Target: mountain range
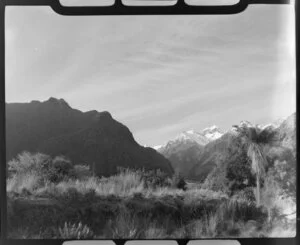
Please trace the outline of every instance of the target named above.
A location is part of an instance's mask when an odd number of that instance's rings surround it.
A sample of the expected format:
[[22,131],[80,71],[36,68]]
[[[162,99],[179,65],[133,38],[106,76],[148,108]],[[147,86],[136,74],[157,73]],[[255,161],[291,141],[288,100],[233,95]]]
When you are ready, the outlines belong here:
[[178,135],[175,139],[170,141],[163,146],[155,147],[157,151],[163,155],[170,160],[175,171],[184,177],[188,177],[190,169],[197,164],[200,158],[204,151],[205,145],[221,137],[224,132],[217,127],[213,126],[209,128],[206,128],[200,132],[198,132],[191,130],[184,132]]
[[[237,133],[235,127],[225,132],[216,126],[212,126],[199,132],[192,130],[187,131],[180,134],[174,139],[161,146],[155,147],[157,151],[169,159],[175,171],[184,177],[192,180],[203,181],[217,169],[221,166],[225,167],[228,162],[237,161],[246,150],[241,136]],[[296,115],[295,113],[285,119],[281,119],[266,125],[253,125],[247,121],[242,121],[239,126],[243,125],[247,127],[257,128],[261,130],[268,143],[263,146],[267,156],[273,154],[282,159],[281,153],[290,163],[293,154],[295,157],[296,147]]]
[[169,174],[173,174],[173,169],[169,161],[163,156],[150,147],[145,147],[138,145],[129,129],[124,125],[114,119],[109,112],[105,112],[92,111],[84,112],[71,108],[67,102],[62,99],[51,98],[45,102],[34,101],[27,103],[10,103],[6,104],[6,150],[7,162],[15,157],[20,153],[24,151],[35,152],[39,152],[53,156],[62,155],[66,156],[75,164],[84,164],[93,165],[97,175],[108,176],[116,173],[119,167],[150,170],[155,169],[159,169]]
[[[209,176],[214,175],[218,178],[228,164],[239,160],[246,150],[243,140],[234,127],[227,131],[222,130],[215,125],[198,132],[191,130],[181,133],[164,145],[152,148],[139,145],[135,140],[133,135],[127,127],[114,119],[108,111],[101,112],[95,111],[82,112],[73,108],[63,99],[51,98],[43,102],[35,101],[28,103],[6,103],[6,155],[8,161],[24,151],[45,153],[52,156],[63,155],[69,158],[75,164],[87,164],[95,166],[96,175],[107,176],[117,173],[119,167],[150,170],[159,169],[171,175],[176,172],[187,179],[203,182]],[[253,125],[247,121],[242,121],[240,125],[259,128],[268,143],[264,145],[264,150],[268,159],[278,159],[293,163],[296,153],[296,113],[287,118],[265,125]]]

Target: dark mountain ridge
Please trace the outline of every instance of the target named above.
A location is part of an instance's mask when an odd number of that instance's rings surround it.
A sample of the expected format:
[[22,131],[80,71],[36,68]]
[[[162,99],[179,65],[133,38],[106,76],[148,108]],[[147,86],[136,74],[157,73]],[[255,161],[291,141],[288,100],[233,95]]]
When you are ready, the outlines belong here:
[[109,112],[102,112],[92,111],[84,112],[71,108],[67,102],[62,99],[51,98],[43,102],[33,101],[29,103],[12,103],[6,104],[7,160],[10,160],[22,151],[39,152],[51,155],[63,155],[71,159],[74,164],[95,164],[96,174],[107,176],[116,173],[118,167],[131,168],[156,169],[160,169],[165,172],[171,174],[173,170],[168,160],[151,148],[146,148],[139,145],[135,140],[129,129],[124,125],[114,119]]

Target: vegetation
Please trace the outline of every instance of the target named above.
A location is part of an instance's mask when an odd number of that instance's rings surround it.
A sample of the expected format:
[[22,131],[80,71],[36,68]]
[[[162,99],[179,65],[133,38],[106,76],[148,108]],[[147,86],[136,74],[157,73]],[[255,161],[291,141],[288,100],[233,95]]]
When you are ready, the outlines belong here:
[[266,156],[264,154],[262,147],[262,145],[266,143],[267,138],[261,136],[264,136],[263,131],[256,127],[248,127],[247,125],[243,124],[240,126],[236,126],[237,131],[243,136],[246,142],[247,148],[247,155],[251,161],[251,166],[252,170],[256,177],[256,191],[255,196],[257,201],[256,203],[258,207],[261,203],[260,198],[261,200],[261,190],[260,192],[261,184],[261,179],[264,177],[265,173],[265,168],[267,164]]
[[255,178],[249,165],[249,159],[245,155],[239,159],[241,164],[228,163],[226,176],[229,191],[213,190],[197,183],[190,183],[178,175],[172,177],[159,170],[154,171],[119,169],[118,174],[108,177],[95,177],[88,166],[82,165],[74,165],[67,159],[63,157],[51,157],[40,153],[34,154],[24,152],[15,159],[8,163],[8,178],[7,182],[8,200],[8,227],[10,238],[52,238],[75,239],[106,238],[194,238],[217,237],[246,237],[291,236],[295,235],[295,221],[289,217],[285,210],[289,207],[292,214],[296,201],[289,195],[288,188],[278,183],[278,178],[287,178],[279,175],[279,171],[283,169],[289,170],[279,162],[271,166],[266,172],[260,194],[261,198],[259,207],[254,199],[249,198],[255,186]]

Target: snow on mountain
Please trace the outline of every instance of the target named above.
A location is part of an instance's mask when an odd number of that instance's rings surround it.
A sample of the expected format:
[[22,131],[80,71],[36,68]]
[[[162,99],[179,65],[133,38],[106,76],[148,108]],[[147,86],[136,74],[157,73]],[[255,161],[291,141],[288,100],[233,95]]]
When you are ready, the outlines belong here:
[[205,145],[211,141],[215,140],[221,137],[224,133],[223,131],[219,129],[216,125],[213,125],[213,126],[206,128],[200,132],[197,132],[193,130],[189,130],[182,133],[175,139],[180,140],[189,140],[194,141],[201,145]]
[[213,125],[213,126],[206,128],[202,131],[202,132],[206,138],[210,141],[216,140],[217,139],[221,137],[224,133],[223,131],[219,129],[216,125]]
[[263,125],[257,125],[258,127],[259,128],[263,130],[267,128],[271,127],[275,129],[279,127],[286,119],[287,118],[282,118],[280,119],[279,119],[271,123],[270,123]]
[[[221,138],[206,145],[197,162],[187,175],[189,179],[200,181],[205,180],[208,174],[210,183],[216,183],[215,186],[224,186],[217,184],[223,181],[221,176],[225,173],[229,163],[233,163],[238,165],[245,155],[244,141],[236,128],[240,126],[251,127],[259,127],[266,130],[262,134],[266,143],[262,146],[267,160],[270,161],[279,161],[285,164],[289,165],[290,176],[294,173],[296,158],[295,160],[296,150],[296,115],[295,113],[284,120],[278,120],[273,123],[262,125],[258,125],[252,124],[246,121],[243,121],[235,127],[235,126],[221,137]],[[289,185],[288,182],[282,180],[282,184],[284,181],[284,185]],[[286,179],[293,179],[291,177]]]
[[158,150],[164,146],[162,145],[158,145],[151,147],[156,150]]
[[[158,151],[162,151],[167,149],[165,148],[174,148],[174,146],[187,144],[193,142],[195,142],[202,146],[204,146],[210,142],[220,138],[221,137],[227,132],[220,129],[220,128],[215,125],[210,126],[212,127],[208,127],[198,132],[192,129],[181,133],[176,137],[172,140],[168,141],[166,144],[154,146],[152,148]],[[275,129],[279,127],[285,119],[279,119],[275,121],[275,122],[267,124],[256,125],[256,127],[257,127],[263,130],[267,128],[271,127]],[[239,126],[254,127],[255,127],[255,125],[245,120],[240,122]],[[237,132],[235,127],[232,127],[228,132],[234,134],[238,133]]]
[[255,125],[247,121],[242,121],[238,124],[227,131],[220,130],[215,124],[200,131],[190,130],[182,132],[172,140],[168,141],[166,144],[153,147],[155,149],[170,161],[174,170],[183,176],[189,178],[201,179],[207,176],[207,174],[215,168],[215,164],[219,162],[219,166],[226,166],[226,163],[231,159],[236,159],[234,158],[240,155],[232,155],[232,152],[241,152],[241,145],[239,133],[236,127],[258,127],[263,130],[266,130],[266,134],[269,132],[278,132],[279,138],[285,147],[291,149],[295,152],[295,131],[294,127],[295,123],[295,114],[285,120],[278,120],[272,123],[268,124]]
[[183,132],[176,137],[174,141],[190,141],[195,142],[201,145],[205,145],[209,142],[205,135],[204,135],[193,130],[191,130]]
[[166,144],[162,145],[153,146],[152,148],[160,152],[162,151],[166,151],[166,149],[172,148],[180,146],[180,148],[184,146],[185,145],[192,143],[196,143],[200,145],[200,146],[204,146],[210,142],[219,138],[225,133],[216,126],[214,124],[213,126],[206,128],[200,132],[196,132],[196,131],[192,129],[181,133],[176,137],[172,140],[168,141]]
[[214,126],[208,127],[202,130],[202,132],[205,132],[203,133],[207,132],[218,131],[219,130],[217,126],[216,125],[212,125]]
[[198,163],[198,160],[203,151],[205,145],[209,142],[207,138],[203,135],[193,130],[189,130],[181,133],[178,136],[172,140],[168,141],[168,143],[162,146],[153,147],[170,161],[172,166],[175,171],[179,173],[183,176],[187,176],[190,170],[194,165]]
[[254,127],[254,125],[248,121],[241,121],[240,123],[240,127],[243,126],[245,126],[249,128],[252,127]]

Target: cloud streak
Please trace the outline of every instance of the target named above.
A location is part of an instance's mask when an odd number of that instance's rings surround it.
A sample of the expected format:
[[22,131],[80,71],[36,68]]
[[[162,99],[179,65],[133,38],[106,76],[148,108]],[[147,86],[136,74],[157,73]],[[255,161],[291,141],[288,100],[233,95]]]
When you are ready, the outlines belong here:
[[95,109],[100,111],[109,110],[115,118],[128,126],[141,144],[154,145],[167,141],[182,131],[192,128],[198,130],[214,124],[227,128],[243,119],[259,123],[266,123],[289,114],[295,111],[295,60],[290,48],[293,35],[291,21],[293,14],[292,6],[259,6],[250,6],[246,12],[237,15],[225,16],[174,16],[72,17],[58,16],[50,8],[40,7],[30,8],[8,7],[6,16],[6,102],[22,102],[34,100],[44,100],[52,96],[63,98],[75,108],[85,111]]

